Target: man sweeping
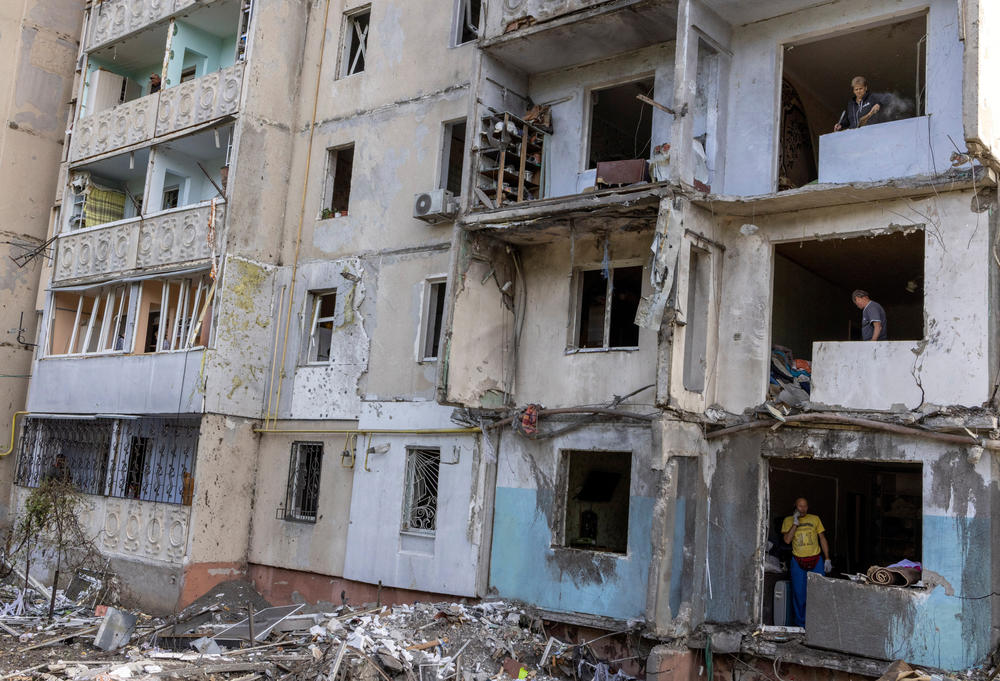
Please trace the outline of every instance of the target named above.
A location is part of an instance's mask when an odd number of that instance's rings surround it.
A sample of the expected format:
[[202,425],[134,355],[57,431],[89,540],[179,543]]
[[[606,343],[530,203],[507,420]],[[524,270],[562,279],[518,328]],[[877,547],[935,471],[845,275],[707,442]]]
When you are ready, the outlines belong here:
[[829,557],[829,548],[822,522],[818,516],[808,513],[808,502],[804,497],[796,498],[794,514],[784,519],[782,526],[783,541],[792,546],[792,559],[790,563],[792,594],[792,626],[805,627],[807,578],[809,571],[823,575],[832,571],[832,563]]

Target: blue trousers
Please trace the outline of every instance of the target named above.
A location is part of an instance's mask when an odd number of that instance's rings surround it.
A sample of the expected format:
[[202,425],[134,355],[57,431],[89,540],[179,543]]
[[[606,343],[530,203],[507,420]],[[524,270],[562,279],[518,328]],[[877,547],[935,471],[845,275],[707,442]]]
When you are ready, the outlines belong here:
[[792,609],[791,626],[805,627],[807,584],[807,572],[813,572],[824,575],[824,564],[822,556],[811,570],[806,570],[801,567],[793,556],[790,560],[791,586],[791,601]]

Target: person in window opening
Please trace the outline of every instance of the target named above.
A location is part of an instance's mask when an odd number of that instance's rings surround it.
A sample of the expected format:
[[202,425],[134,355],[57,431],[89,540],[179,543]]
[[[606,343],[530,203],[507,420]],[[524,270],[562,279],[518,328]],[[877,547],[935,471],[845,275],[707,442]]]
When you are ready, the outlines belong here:
[[856,76],[852,81],[853,98],[851,98],[834,127],[835,132],[845,129],[862,127],[868,123],[879,123],[879,113],[882,108],[881,104],[869,90],[867,79],[862,76]]
[[783,541],[792,546],[792,557],[790,564],[792,594],[791,598],[792,610],[791,626],[805,627],[807,582],[808,572],[814,572],[824,575],[832,571],[828,542],[825,536],[825,529],[819,517],[808,513],[808,501],[801,496],[795,500],[793,515],[784,518],[781,531]]
[[862,310],[862,341],[882,341],[887,340],[887,324],[885,310],[881,305],[871,299],[866,291],[858,289],[852,293],[852,298],[855,305]]
[[150,85],[149,86],[149,94],[151,94],[159,92],[161,88],[161,77],[159,73],[154,73],[149,76]]
[[45,481],[55,481],[72,483],[72,475],[66,457],[62,454],[58,454],[54,459],[45,476]]

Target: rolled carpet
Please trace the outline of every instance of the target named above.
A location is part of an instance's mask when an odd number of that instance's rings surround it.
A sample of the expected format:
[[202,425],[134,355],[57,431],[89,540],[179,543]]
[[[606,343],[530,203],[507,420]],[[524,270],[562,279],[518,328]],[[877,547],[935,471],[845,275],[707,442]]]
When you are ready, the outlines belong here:
[[866,573],[869,580],[876,584],[891,586],[908,586],[920,580],[921,576],[921,571],[914,568],[903,568],[891,567],[871,566]]

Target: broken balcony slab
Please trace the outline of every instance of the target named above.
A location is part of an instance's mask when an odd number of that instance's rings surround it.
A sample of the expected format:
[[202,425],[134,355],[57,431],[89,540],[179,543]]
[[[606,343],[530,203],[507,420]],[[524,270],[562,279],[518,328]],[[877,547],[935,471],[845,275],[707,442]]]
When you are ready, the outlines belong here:
[[[502,25],[490,27],[489,37],[479,45],[488,54],[526,73],[532,74],[556,70],[600,60],[615,55],[674,40],[676,36],[677,0],[613,0],[609,2],[563,2],[565,9],[559,13],[549,12],[551,19],[530,15],[531,8],[518,12],[519,17],[505,12]],[[522,20],[527,26],[504,32],[516,20]]]
[[716,194],[692,194],[691,203],[711,211],[716,215],[751,217],[842,205],[865,203],[902,198],[916,198],[934,195],[942,192],[996,187],[996,180],[985,167],[978,166],[974,173],[970,170],[951,170],[946,173],[893,179],[876,182],[843,184],[815,184],[780,192],[742,197]]
[[545,243],[569,237],[573,233],[578,235],[609,230],[633,230],[652,229],[658,213],[660,198],[671,193],[668,183],[645,183],[626,187],[521,203],[515,206],[468,214],[461,221],[461,226],[470,231],[485,232],[510,243],[527,244]]
[[885,661],[812,648],[795,640],[783,641],[774,641],[758,636],[748,636],[743,638],[742,652],[767,659],[776,660],[780,658],[782,662],[787,662],[800,665],[833,670],[870,677],[878,677],[883,674],[889,663]]

